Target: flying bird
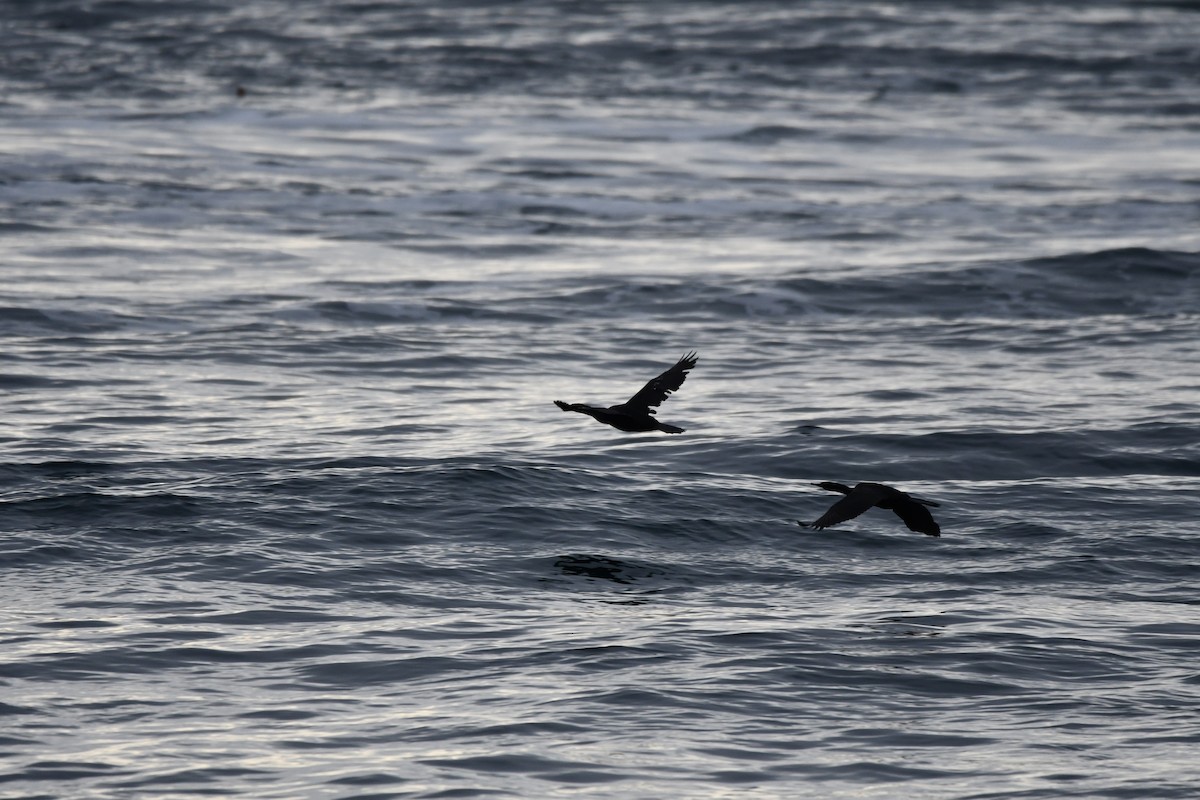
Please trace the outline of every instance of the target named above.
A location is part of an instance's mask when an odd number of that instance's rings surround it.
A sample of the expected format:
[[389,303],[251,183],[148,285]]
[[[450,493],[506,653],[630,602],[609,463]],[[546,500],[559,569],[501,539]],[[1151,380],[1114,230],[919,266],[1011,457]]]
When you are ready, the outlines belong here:
[[864,482],[856,484],[853,488],[834,482],[820,482],[812,484],[830,491],[840,492],[846,496],[835,503],[809,527],[823,529],[856,517],[873,507],[891,510],[901,519],[910,530],[936,537],[940,537],[940,527],[926,506],[939,506],[937,502],[914,497],[893,487],[878,483]]
[[579,403],[567,403],[556,400],[555,404],[566,413],[572,411],[588,415],[599,421],[626,432],[639,432],[660,431],[673,434],[683,433],[684,429],[658,421],[654,416],[655,410],[673,392],[679,389],[685,380],[688,372],[697,364],[698,356],[694,351],[680,358],[677,363],[649,382],[626,402],[605,408]]

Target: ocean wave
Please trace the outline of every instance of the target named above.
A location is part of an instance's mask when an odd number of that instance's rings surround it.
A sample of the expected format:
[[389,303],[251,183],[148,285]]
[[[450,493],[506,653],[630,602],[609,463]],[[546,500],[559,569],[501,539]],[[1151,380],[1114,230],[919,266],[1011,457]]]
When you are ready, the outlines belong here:
[[[782,282],[781,287],[806,299],[805,307],[827,313],[951,318],[972,317],[1020,319],[1191,314],[1200,304],[1200,254],[1134,248],[1072,254],[1057,257],[933,268],[912,267],[868,276],[847,275],[834,280],[804,276]],[[783,308],[798,306],[784,297],[776,298]]]
[[656,317],[686,322],[749,318],[859,317],[879,319],[1004,320],[1074,319],[1095,317],[1156,318],[1193,314],[1200,305],[1200,254],[1132,248],[1014,261],[978,262],[956,265],[915,265],[868,271],[842,269],[823,273],[805,266],[783,277],[708,274],[691,277],[605,276],[547,278],[535,286],[521,282],[475,283],[422,287],[417,301],[404,283],[375,285],[371,291],[396,294],[396,299],[367,302],[327,301],[315,307],[331,319],[376,323],[418,319],[447,321],[466,319],[545,323],[562,320]]
[[[1132,12],[1092,18],[1070,5],[1039,17],[1037,27],[1001,14],[967,13],[943,4],[915,4],[903,13],[835,14],[820,6],[780,9],[769,3],[722,14],[721,5],[667,4],[652,25],[634,8],[583,9],[559,0],[546,0],[529,8],[536,25],[522,26],[522,36],[504,35],[514,24],[508,13],[487,3],[467,3],[467,19],[450,18],[436,9],[358,4],[352,9],[319,2],[302,18],[269,7],[247,16],[225,1],[193,6],[139,2],[87,11],[65,9],[54,3],[33,3],[8,35],[11,54],[0,78],[51,93],[119,92],[165,103],[214,87],[270,94],[323,91],[362,92],[378,84],[381,76],[402,76],[405,85],[440,94],[522,91],[545,96],[658,97],[745,104],[747,92],[759,104],[793,97],[796,86],[823,85],[879,99],[882,90],[894,93],[988,93],[1017,97],[1048,85],[1099,94],[1120,89],[1174,100],[1172,88],[1197,71],[1194,50],[1181,44],[1189,12],[1180,4],[1158,3],[1153,22]],[[988,42],[988,47],[955,47],[956,40]],[[79,33],[86,32],[89,47],[78,48]],[[488,34],[467,36],[473,24]]]

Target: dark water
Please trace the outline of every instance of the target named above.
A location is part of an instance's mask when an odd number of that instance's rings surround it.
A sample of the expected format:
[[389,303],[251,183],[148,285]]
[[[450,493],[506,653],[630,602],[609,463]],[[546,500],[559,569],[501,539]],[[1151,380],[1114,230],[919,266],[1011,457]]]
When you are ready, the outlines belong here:
[[[1194,798],[1200,790],[1198,491],[1200,487],[1200,8],[1191,3],[498,3],[7,2],[0,4],[0,796],[15,798],[551,798]],[[822,532],[804,528],[836,499],[812,481],[883,481],[936,501],[942,537],[920,536],[880,509]],[[658,414],[687,433],[628,435],[555,408],[551,401],[619,403],[691,348],[701,361]]]

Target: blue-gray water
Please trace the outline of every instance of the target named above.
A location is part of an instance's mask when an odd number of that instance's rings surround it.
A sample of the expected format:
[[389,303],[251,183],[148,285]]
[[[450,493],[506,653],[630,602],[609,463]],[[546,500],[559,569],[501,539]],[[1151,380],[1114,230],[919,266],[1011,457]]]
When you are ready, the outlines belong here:
[[[1200,792],[1200,521],[1200,8],[1189,2],[454,3],[5,0],[0,6],[0,788],[3,798],[891,798],[998,800],[1196,797]],[[883,481],[940,502],[941,539],[909,532],[885,509],[820,532],[804,528],[837,498],[811,483]],[[557,409],[551,401],[619,403],[691,348],[701,361],[658,414],[687,433],[629,435]]]

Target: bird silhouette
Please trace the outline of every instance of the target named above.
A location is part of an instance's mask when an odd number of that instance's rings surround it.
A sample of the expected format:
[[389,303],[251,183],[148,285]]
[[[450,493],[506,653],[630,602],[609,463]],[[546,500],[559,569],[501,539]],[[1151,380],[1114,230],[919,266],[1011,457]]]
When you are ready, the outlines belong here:
[[893,487],[878,483],[862,482],[855,485],[852,489],[846,485],[834,482],[820,482],[812,484],[830,491],[840,492],[846,496],[835,503],[809,527],[823,529],[856,517],[873,507],[891,510],[901,519],[910,530],[936,537],[940,537],[940,527],[926,506],[939,506],[937,502],[914,497]]
[[660,431],[673,434],[685,432],[683,428],[660,422],[654,417],[655,409],[683,384],[689,371],[697,364],[698,356],[694,351],[684,356],[674,365],[649,382],[626,402],[605,408],[579,403],[566,403],[555,399],[555,404],[565,412],[576,412],[588,415],[601,422],[626,432],[639,432]]

